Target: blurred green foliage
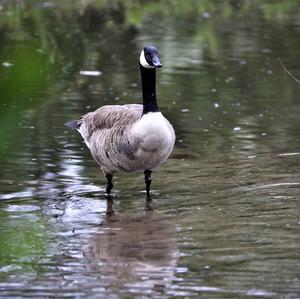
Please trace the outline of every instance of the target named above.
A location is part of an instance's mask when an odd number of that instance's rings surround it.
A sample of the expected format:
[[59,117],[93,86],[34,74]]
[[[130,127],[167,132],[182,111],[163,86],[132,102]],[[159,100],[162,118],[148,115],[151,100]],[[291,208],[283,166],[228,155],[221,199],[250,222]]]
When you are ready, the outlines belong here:
[[[173,82],[185,82],[182,84],[163,84],[169,81],[167,68],[161,81],[164,86],[161,92],[163,97],[167,99],[174,96],[174,89],[179,93],[201,94],[205,99],[188,103],[197,111],[208,111],[211,106],[211,97],[199,92],[216,88],[224,93],[214,95],[215,100],[238,95],[239,90],[257,104],[252,106],[263,110],[266,101],[276,101],[270,95],[270,89],[282,86],[282,79],[266,77],[266,69],[276,65],[277,61],[264,61],[271,52],[274,59],[279,56],[293,66],[299,55],[295,49],[299,49],[299,1],[264,1],[260,0],[246,1],[177,0],[163,1],[107,1],[103,0],[65,1],[0,1],[0,136],[2,140],[0,151],[3,155],[18,138],[19,130],[24,124],[22,117],[29,108],[34,111],[39,107],[56,103],[63,95],[64,88],[70,88],[76,97],[83,97],[91,103],[104,104],[113,89],[117,98],[134,83],[139,81],[136,69],[137,52],[145,42],[156,42],[173,77]],[[77,76],[81,68],[109,70],[99,81]],[[237,73],[229,91],[228,84],[214,82],[224,82]],[[284,93],[290,95],[296,93],[294,89],[286,84]],[[132,89],[135,98],[139,98],[139,91]],[[166,101],[161,104],[171,109],[171,103]],[[191,72],[197,72],[197,76],[190,80]],[[123,97],[124,101],[131,100]]]

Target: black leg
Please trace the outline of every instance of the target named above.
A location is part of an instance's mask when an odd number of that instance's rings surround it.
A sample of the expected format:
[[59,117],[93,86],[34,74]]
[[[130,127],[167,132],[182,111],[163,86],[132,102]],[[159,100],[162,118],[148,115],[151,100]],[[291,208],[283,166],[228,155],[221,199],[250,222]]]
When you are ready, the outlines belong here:
[[152,182],[151,178],[151,175],[152,171],[150,170],[145,170],[144,172],[145,178],[146,188],[146,192],[147,196],[150,196],[150,192],[151,180]]
[[110,195],[111,193],[111,191],[113,187],[112,181],[113,177],[113,175],[108,173],[103,173],[105,174],[106,182],[106,191],[107,195]]

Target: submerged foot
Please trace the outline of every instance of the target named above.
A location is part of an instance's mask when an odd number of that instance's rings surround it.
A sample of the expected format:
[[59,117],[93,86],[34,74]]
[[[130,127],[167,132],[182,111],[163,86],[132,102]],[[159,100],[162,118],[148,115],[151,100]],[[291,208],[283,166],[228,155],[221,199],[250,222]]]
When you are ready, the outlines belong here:
[[152,199],[150,194],[148,194],[146,195],[145,206],[145,211],[153,211],[152,203]]

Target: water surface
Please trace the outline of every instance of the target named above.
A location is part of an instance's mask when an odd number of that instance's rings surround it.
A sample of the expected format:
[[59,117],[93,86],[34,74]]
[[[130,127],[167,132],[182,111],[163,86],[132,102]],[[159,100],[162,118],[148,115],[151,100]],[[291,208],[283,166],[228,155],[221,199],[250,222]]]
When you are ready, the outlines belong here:
[[[184,1],[184,5],[173,1],[144,3],[125,1],[107,4],[99,0],[88,4],[84,1],[43,1],[17,2],[3,1],[0,5],[0,139],[0,297],[32,297],[175,298],[179,297],[224,298],[300,298],[300,221],[299,197],[300,191],[299,84],[284,71],[279,62],[279,57],[294,76],[300,78],[299,58],[300,36],[299,7],[292,0],[281,4],[253,2]],[[106,104],[141,103],[141,96],[138,57],[141,48],[147,43],[158,46],[164,68],[158,70],[157,92],[161,110],[174,126],[177,137],[175,150],[168,162],[153,174],[152,210],[145,211],[144,181],[141,174],[117,174],[112,201],[106,199],[104,181],[101,172],[78,135],[63,126],[64,122]]]

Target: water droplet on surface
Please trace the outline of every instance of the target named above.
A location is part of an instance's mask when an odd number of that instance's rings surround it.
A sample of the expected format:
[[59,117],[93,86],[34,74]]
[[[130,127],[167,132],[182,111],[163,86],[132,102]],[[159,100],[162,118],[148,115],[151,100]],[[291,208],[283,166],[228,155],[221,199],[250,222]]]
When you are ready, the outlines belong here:
[[14,66],[14,64],[8,62],[4,62],[3,61],[2,66],[8,68]]
[[175,271],[176,269],[176,273],[186,273],[188,270],[188,268],[184,267],[176,267]]
[[190,111],[191,110],[187,108],[183,108],[182,110],[181,108],[181,112],[185,113]]
[[272,51],[272,50],[268,48],[265,48],[261,49],[261,52],[264,53],[271,53]]
[[82,70],[78,73],[80,73],[80,75],[87,76],[98,76],[102,75],[102,72],[100,71],[94,71]]
[[224,81],[227,83],[232,82],[230,81],[234,81],[234,77],[229,77]]
[[300,153],[299,152],[296,152],[292,153],[286,153],[278,154],[279,157],[292,156],[299,155]]

